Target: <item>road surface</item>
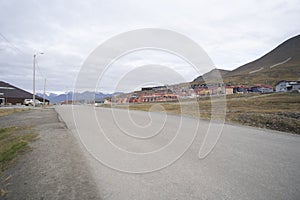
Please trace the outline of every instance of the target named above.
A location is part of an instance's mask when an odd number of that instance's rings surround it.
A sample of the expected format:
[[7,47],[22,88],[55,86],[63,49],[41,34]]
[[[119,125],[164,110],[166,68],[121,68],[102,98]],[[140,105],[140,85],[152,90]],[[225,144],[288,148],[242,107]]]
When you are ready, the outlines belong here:
[[[79,141],[93,172],[99,192],[103,199],[273,199],[300,199],[300,136],[292,134],[241,126],[224,125],[218,142],[208,156],[203,159],[199,159],[199,148],[203,143],[205,134],[210,126],[208,121],[203,121],[187,117],[169,116],[162,113],[150,113],[139,111],[134,111],[129,114],[127,110],[97,108],[86,106],[73,106],[74,113],[71,106],[57,106],[56,110],[60,116]],[[196,126],[198,127],[192,145],[173,163],[161,169],[152,172],[132,174],[121,171],[131,172],[156,169],[165,164],[164,161],[179,155],[182,150],[181,146],[188,144],[183,137],[166,153],[157,156],[157,162],[139,163],[139,157],[137,160],[112,151],[99,135],[104,134],[111,142],[124,151],[131,153],[141,153],[142,157],[146,152],[153,152],[169,144],[176,135],[180,128],[189,138],[193,135]],[[126,159],[130,161],[132,165],[126,164]]]

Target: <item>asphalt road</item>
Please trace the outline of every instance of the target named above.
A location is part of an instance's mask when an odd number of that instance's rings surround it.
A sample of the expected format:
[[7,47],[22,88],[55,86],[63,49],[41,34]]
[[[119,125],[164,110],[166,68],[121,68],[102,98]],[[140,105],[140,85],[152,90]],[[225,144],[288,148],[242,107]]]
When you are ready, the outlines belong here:
[[[268,130],[225,124],[217,143],[207,157],[199,160],[199,150],[201,146],[210,149],[218,135],[217,131],[221,126],[192,118],[169,115],[162,113],[150,113],[139,111],[133,111],[128,114],[128,110],[107,109],[84,106],[73,106],[74,113],[71,106],[60,106],[55,109],[79,141],[91,167],[92,173],[96,180],[99,192],[103,199],[273,199],[300,199],[300,137],[296,135]],[[203,143],[206,133],[210,127],[211,132],[204,144]],[[191,137],[193,144],[185,151],[190,142]],[[196,132],[196,138],[192,137]],[[109,145],[114,144],[113,148]]]

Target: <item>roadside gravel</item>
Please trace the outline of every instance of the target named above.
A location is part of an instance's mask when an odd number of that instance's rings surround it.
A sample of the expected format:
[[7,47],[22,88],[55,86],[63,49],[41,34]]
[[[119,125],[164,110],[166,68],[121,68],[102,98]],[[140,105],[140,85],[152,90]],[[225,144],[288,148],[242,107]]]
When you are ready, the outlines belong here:
[[4,128],[13,126],[22,127],[32,126],[32,131],[39,134],[38,139],[30,144],[31,150],[20,156],[17,160],[16,164],[7,170],[2,175],[1,180],[11,176],[12,177],[8,180],[9,184],[6,188],[9,193],[4,197],[0,197],[6,199],[62,199],[66,200],[71,199],[100,199],[96,185],[89,168],[86,163],[86,159],[77,142],[72,132],[68,130],[64,123],[59,121],[58,115],[52,107],[45,109],[35,109],[0,117],[0,127]]

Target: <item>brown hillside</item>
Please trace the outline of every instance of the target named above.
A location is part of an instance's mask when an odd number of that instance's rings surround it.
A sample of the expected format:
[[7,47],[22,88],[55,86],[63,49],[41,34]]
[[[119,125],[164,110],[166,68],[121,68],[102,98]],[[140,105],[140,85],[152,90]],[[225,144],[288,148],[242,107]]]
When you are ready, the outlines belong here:
[[[260,58],[242,66],[232,71],[227,71],[226,73],[222,73],[223,70],[219,70],[221,74],[225,83],[238,84],[250,84],[248,85],[259,83],[269,84],[274,86],[278,81],[283,80],[298,80],[300,77],[300,35],[294,37],[287,40],[265,55]],[[200,76],[193,81],[199,82],[203,81],[202,76]]]

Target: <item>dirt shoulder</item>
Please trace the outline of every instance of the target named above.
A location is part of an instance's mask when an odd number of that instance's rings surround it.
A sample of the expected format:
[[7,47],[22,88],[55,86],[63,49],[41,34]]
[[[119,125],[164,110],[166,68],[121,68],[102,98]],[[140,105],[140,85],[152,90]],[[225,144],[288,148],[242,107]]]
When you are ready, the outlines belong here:
[[19,156],[13,166],[3,172],[0,186],[5,186],[8,193],[5,197],[0,197],[0,199],[100,199],[94,179],[91,174],[85,158],[74,136],[66,127],[64,123],[59,121],[58,116],[54,109],[50,108],[46,109],[39,109],[29,110],[0,117],[0,128],[15,127],[31,127],[32,131],[38,134],[38,139],[30,144],[30,150]]

